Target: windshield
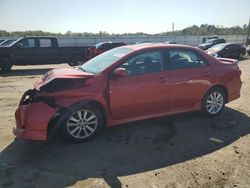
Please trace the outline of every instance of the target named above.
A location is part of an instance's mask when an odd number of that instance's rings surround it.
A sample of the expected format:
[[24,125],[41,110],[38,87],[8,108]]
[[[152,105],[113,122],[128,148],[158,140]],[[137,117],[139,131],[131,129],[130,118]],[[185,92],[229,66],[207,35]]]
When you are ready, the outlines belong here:
[[216,45],[210,48],[209,50],[216,51],[220,51],[221,50],[226,46],[228,45],[226,44],[220,44]]
[[79,67],[81,69],[86,72],[97,74],[99,73],[110,66],[111,65],[119,60],[130,52],[132,51],[132,49],[126,48],[115,48],[99,55],[88,61],[86,63]]
[[1,44],[1,46],[7,46],[13,43],[15,40],[9,40]]
[[211,44],[217,39],[210,39],[208,40],[203,44]]
[[98,43],[94,46],[97,48],[98,48],[103,44],[105,43]]

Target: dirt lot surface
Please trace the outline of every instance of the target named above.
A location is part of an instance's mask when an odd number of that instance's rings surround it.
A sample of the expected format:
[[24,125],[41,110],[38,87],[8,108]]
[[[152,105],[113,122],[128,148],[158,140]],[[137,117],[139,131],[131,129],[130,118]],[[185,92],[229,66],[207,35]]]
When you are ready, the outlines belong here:
[[48,143],[30,142],[15,140],[12,134],[12,128],[15,124],[14,113],[23,92],[32,87],[33,82],[52,67],[68,67],[66,65],[27,66],[15,67],[11,73],[0,76],[0,187],[54,187],[125,187],[227,187],[250,187],[250,181],[250,80],[250,59],[245,59],[240,62],[243,84],[241,98],[227,105],[223,113],[214,119],[204,118],[195,113],[160,118],[137,122],[104,130],[97,138],[85,143],[74,144],[64,142],[59,137]]

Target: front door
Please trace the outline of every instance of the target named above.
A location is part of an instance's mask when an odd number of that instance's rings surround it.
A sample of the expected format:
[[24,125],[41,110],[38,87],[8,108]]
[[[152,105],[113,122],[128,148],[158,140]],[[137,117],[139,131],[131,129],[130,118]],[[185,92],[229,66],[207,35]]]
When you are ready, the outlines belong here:
[[13,57],[12,57],[15,63],[21,65],[25,65],[34,64],[36,61],[36,53],[37,49],[35,43],[35,39],[23,39],[17,43],[12,47],[13,49]]
[[153,50],[140,53],[130,58],[119,67],[121,67],[126,69],[129,75],[126,77],[114,79],[110,78],[110,88],[109,92],[110,96],[110,103],[112,115],[114,119],[121,119],[128,118],[150,114],[169,110],[168,109],[169,89],[169,85],[170,79],[169,72],[165,68],[165,60],[163,51],[159,50]]

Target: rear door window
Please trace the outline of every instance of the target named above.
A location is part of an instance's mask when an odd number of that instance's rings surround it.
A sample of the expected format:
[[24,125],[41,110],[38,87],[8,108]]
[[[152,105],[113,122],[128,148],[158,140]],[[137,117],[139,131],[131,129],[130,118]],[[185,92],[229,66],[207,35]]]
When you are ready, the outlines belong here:
[[40,48],[41,47],[51,47],[51,39],[39,39]]
[[200,67],[208,65],[208,64],[200,55],[193,51],[184,49],[170,49],[169,52],[170,68],[173,69],[180,69],[189,68]]

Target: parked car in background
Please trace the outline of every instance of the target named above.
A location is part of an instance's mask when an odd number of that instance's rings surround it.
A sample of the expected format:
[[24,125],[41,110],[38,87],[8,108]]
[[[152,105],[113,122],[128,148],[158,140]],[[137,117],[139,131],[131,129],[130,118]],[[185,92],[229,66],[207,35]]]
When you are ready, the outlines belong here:
[[4,40],[6,39],[0,39],[0,45]]
[[198,45],[199,48],[203,50],[206,50],[210,48],[215,45],[222,43],[226,43],[225,39],[210,39],[205,42],[205,43]]
[[16,111],[16,127],[13,131],[17,138],[44,141],[56,134],[58,129],[68,139],[75,141],[84,141],[89,139],[96,135],[104,126],[111,126],[134,121],[192,111],[201,111],[208,116],[217,116],[223,109],[225,104],[240,97],[241,81],[241,71],[238,66],[237,60],[225,59],[217,59],[196,48],[189,46],[158,43],[150,44],[143,44],[124,46],[113,49],[97,56],[76,69],[71,68],[57,69],[52,70],[45,74],[44,77],[37,81],[33,90],[29,90],[24,94]]
[[138,41],[134,44],[138,44],[149,43],[154,43],[154,42],[147,40],[143,40],[145,41]]
[[102,43],[98,43],[94,46],[89,48],[86,55],[87,59],[90,59],[104,52],[117,47],[126,45],[126,43],[122,42],[100,42]]
[[176,44],[176,42],[172,41],[167,41],[163,43],[170,44]]
[[238,44],[226,43],[221,43],[223,44],[219,44],[212,47],[207,50],[206,53],[212,56],[216,57],[233,58],[242,58],[246,53],[246,48],[243,46]]
[[246,50],[247,50],[248,55],[250,56],[250,46],[247,46]]
[[48,64],[52,64],[67,63],[72,66],[76,65],[80,62],[84,61],[84,54],[88,47],[59,47],[58,44],[57,39],[53,37],[25,37],[19,39],[7,46],[2,46],[0,49],[0,72],[6,72],[10,71],[11,67],[14,65],[31,65]]
[[5,40],[0,43],[0,47],[7,46],[11,45],[15,40],[16,42],[16,39],[7,39]]

